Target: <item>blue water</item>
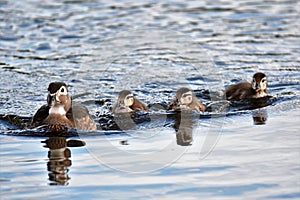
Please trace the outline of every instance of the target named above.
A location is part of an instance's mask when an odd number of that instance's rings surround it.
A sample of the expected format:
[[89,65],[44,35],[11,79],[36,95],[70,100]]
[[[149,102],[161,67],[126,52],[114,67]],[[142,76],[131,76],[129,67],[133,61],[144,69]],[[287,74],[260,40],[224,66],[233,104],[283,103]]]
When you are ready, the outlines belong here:
[[[270,1],[264,2],[256,0],[238,1],[168,1],[164,2],[148,1],[141,2],[129,1],[102,2],[98,1],[23,1],[5,0],[0,2],[0,186],[0,199],[36,199],[40,198],[55,199],[179,199],[300,199],[300,193],[300,124],[300,47],[299,42],[300,6],[298,1]],[[73,133],[68,137],[54,137],[16,125],[24,125],[41,105],[45,104],[48,84],[53,81],[63,81],[68,83],[71,95],[79,95],[75,100],[87,106],[102,131]],[[134,129],[118,130],[110,128],[111,107],[122,89],[132,90],[138,98],[147,104],[167,105],[172,99],[177,89],[184,86],[193,89],[200,100],[212,109],[197,117],[192,127],[180,127],[179,132],[174,129],[177,120],[173,115],[162,110],[152,111],[147,116],[152,120],[138,124]],[[259,70],[267,74],[270,98],[267,104],[260,108],[244,105],[233,105],[227,108],[228,102],[221,99],[224,90],[228,85],[242,81],[250,81],[253,74]]]

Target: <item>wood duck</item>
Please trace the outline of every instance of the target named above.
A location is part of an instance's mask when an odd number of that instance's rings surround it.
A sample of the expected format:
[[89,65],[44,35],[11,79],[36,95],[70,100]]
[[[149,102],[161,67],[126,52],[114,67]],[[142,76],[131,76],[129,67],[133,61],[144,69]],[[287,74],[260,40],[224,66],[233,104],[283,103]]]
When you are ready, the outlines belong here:
[[119,96],[116,104],[113,109],[113,112],[118,113],[123,113],[137,111],[148,111],[148,107],[135,97],[134,96],[132,92],[127,90],[123,90],[119,92]]
[[177,110],[178,109],[182,109],[200,111],[205,111],[206,109],[206,108],[197,98],[193,93],[191,89],[183,87],[184,88],[181,88],[177,91],[176,96],[169,105],[168,110],[173,109]]
[[238,100],[255,98],[259,98],[264,97],[268,95],[267,86],[267,78],[265,74],[260,72],[253,74],[253,78],[252,83],[247,82],[243,82],[232,85],[227,88],[225,92],[227,100]]
[[50,132],[60,132],[69,130],[70,128],[74,128],[82,130],[96,130],[96,125],[94,121],[91,117],[87,108],[78,103],[72,101],[68,93],[67,85],[62,82],[53,82],[49,84],[48,89],[47,104],[42,106],[35,114],[32,119],[32,124],[31,122],[32,127],[37,127],[42,125],[46,125]]

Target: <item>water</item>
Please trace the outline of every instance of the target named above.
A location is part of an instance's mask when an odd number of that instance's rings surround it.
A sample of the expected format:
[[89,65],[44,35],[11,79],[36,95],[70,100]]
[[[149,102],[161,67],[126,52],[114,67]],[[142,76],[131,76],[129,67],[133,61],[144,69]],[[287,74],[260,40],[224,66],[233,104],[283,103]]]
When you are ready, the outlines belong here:
[[[112,2],[84,1],[5,1],[0,1],[0,117],[0,142],[1,156],[0,169],[1,199],[25,199],[48,198],[97,199],[102,198],[125,199],[158,198],[163,199],[178,198],[199,199],[283,199],[300,197],[300,164],[299,160],[300,144],[299,132],[300,84],[300,47],[299,42],[300,6],[298,1],[260,1],[256,0],[242,1],[167,1],[161,4],[154,1],[137,2],[133,1]],[[103,131],[73,133],[68,137],[50,137],[46,134],[14,126],[27,123],[38,108],[45,103],[48,83],[52,81],[63,81],[69,84],[71,95],[78,95],[76,100],[87,106]],[[143,121],[133,129],[120,131],[108,126],[110,118],[109,108],[115,100],[118,92],[123,89],[132,90],[144,103],[165,105],[172,100],[176,90],[184,86],[194,89],[198,97],[211,109],[200,116],[193,116],[193,125],[176,129],[176,116],[160,111],[151,111],[147,117],[152,121]],[[257,108],[247,105],[235,105],[227,109],[219,109],[227,104],[220,98],[226,86],[241,81],[251,81],[252,74],[258,71],[267,73],[270,97],[265,107]]]

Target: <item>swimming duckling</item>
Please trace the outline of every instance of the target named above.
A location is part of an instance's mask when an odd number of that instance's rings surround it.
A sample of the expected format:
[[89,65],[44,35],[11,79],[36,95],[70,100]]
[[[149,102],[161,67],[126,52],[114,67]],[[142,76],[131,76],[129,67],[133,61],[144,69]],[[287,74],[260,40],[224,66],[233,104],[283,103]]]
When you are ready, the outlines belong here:
[[52,132],[57,132],[66,131],[70,128],[75,128],[83,130],[96,130],[96,125],[94,121],[91,117],[87,108],[78,103],[72,101],[68,93],[67,85],[62,82],[53,82],[49,84],[48,89],[47,104],[42,106],[35,114],[32,119],[31,127],[37,127],[43,125],[47,125],[48,129]]
[[264,97],[268,95],[267,86],[267,78],[265,74],[260,72],[254,74],[253,78],[252,83],[246,82],[237,83],[237,84],[229,86],[225,91],[226,97],[229,100],[237,100],[255,98],[259,98]]
[[120,113],[136,111],[148,111],[148,107],[135,97],[134,96],[132,92],[127,90],[123,90],[119,92],[119,96],[116,104],[113,109],[113,112]]
[[181,88],[177,91],[176,96],[172,101],[168,108],[168,110],[173,109],[183,109],[199,111],[205,111],[206,109],[206,108],[194,95],[192,91],[188,88],[182,87],[184,88]]

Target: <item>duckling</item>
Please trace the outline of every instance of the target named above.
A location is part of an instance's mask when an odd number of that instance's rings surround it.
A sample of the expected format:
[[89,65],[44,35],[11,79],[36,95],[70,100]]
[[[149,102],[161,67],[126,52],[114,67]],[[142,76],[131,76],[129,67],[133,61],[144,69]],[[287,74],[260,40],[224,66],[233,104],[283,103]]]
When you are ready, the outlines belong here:
[[123,90],[119,92],[119,96],[116,104],[113,109],[113,112],[120,113],[138,111],[148,111],[148,107],[135,97],[134,96],[132,92],[127,90]]
[[267,78],[265,74],[260,72],[253,74],[253,78],[252,83],[246,82],[237,83],[237,84],[229,86],[225,91],[226,97],[229,100],[238,100],[255,98],[259,98],[264,97],[268,95],[267,86]]
[[63,82],[53,82],[49,84],[48,89],[47,104],[42,106],[35,114],[32,119],[31,127],[37,127],[43,125],[47,125],[49,131],[54,132],[59,132],[66,131],[70,128],[75,128],[83,130],[96,130],[96,125],[94,121],[89,114],[87,108],[76,102],[72,102],[71,98],[68,93],[67,85]]
[[181,88],[177,91],[176,96],[169,105],[168,110],[173,109],[183,109],[199,111],[205,111],[206,109],[206,108],[197,98],[193,93],[191,89],[183,87],[184,88]]

